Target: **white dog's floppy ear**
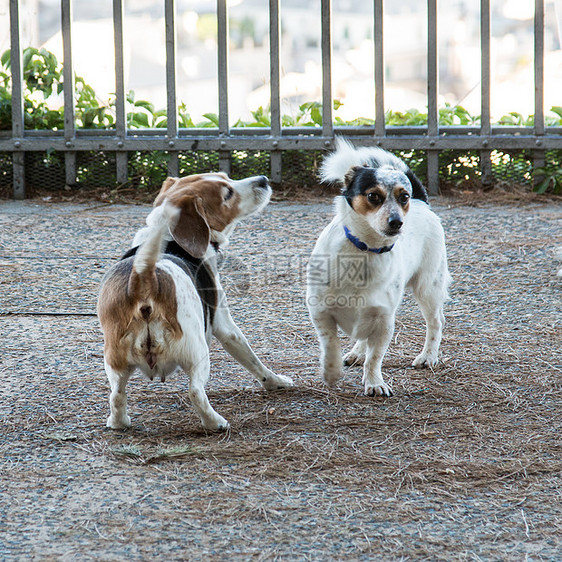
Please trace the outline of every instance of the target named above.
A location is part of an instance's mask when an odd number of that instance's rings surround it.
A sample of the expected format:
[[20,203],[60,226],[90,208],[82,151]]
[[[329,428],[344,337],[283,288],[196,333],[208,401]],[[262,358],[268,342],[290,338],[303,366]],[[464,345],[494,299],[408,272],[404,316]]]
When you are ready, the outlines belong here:
[[210,228],[204,215],[201,197],[194,196],[182,198],[180,205],[180,216],[175,226],[171,231],[173,239],[187,252],[195,258],[199,258],[203,257],[207,250],[210,239]]
[[344,190],[348,188],[355,176],[358,171],[367,166],[365,163],[363,166],[354,166],[350,168],[347,172],[344,177],[343,184],[344,182]]
[[421,182],[415,175],[409,167],[405,173],[409,180],[412,186],[412,197],[415,199],[419,199],[428,204],[428,197],[427,192],[425,188]]

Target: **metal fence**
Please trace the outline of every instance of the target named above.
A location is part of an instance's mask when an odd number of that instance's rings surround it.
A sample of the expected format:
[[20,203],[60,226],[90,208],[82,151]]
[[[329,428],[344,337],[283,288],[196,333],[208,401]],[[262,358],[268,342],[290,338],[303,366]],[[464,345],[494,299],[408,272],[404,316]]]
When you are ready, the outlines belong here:
[[219,123],[216,129],[182,129],[177,126],[175,0],[165,0],[166,46],[167,129],[127,129],[125,102],[123,33],[123,0],[113,0],[115,59],[116,120],[114,130],[85,130],[76,128],[74,105],[74,76],[71,39],[72,15],[71,0],[61,0],[61,14],[64,58],[64,131],[44,131],[26,130],[24,126],[22,51],[20,32],[19,0],[10,0],[12,95],[12,131],[0,136],[0,153],[11,154],[13,197],[24,198],[26,191],[26,154],[49,151],[64,154],[64,182],[75,186],[77,179],[77,160],[82,152],[111,154],[117,182],[127,182],[129,154],[145,151],[163,151],[168,155],[167,173],[178,176],[182,156],[199,150],[218,154],[218,167],[228,173],[231,169],[232,154],[238,151],[266,151],[269,155],[270,177],[275,182],[281,182],[284,174],[283,156],[289,151],[322,151],[333,147],[335,135],[347,135],[358,145],[375,146],[398,151],[424,151],[427,167],[427,182],[430,193],[439,191],[439,154],[443,151],[476,151],[483,185],[492,181],[492,151],[524,150],[531,155],[531,165],[543,167],[547,151],[562,149],[562,128],[545,127],[544,110],[544,0],[535,0],[534,41],[535,118],[533,127],[514,127],[492,126],[490,119],[490,0],[481,0],[481,123],[477,127],[439,126],[438,81],[437,0],[427,0],[428,27],[427,60],[428,124],[422,127],[389,127],[385,123],[383,27],[383,0],[374,0],[375,86],[375,126],[341,127],[333,125],[331,11],[331,0],[320,0],[322,71],[322,127],[282,127],[280,91],[280,0],[269,0],[270,23],[269,27],[271,104],[271,126],[267,128],[233,128],[229,126],[229,106],[228,19],[227,0],[217,0]]

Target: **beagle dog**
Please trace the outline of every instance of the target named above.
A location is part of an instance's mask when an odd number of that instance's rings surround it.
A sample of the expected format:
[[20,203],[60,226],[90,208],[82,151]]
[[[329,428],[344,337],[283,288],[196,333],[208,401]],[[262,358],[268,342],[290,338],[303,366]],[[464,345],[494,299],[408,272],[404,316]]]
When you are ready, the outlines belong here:
[[381,372],[382,362],[394,332],[395,315],[406,288],[411,289],[426,321],[425,345],[412,364],[417,368],[434,366],[437,362],[444,320],[443,305],[448,296],[449,276],[443,229],[437,216],[430,210],[425,189],[419,180],[402,160],[379,148],[356,148],[345,140],[338,138],[335,152],[325,158],[321,170],[323,181],[339,182],[343,187],[341,196],[335,198],[335,217],[320,235],[309,261],[307,273],[307,305],[320,342],[321,371],[326,384],[335,384],[343,374],[338,327],[357,341],[343,363],[363,365],[363,382],[365,395],[392,396],[391,388],[384,380]]
[[146,220],[147,226],[136,233],[131,249],[107,273],[102,281],[97,307],[98,315],[104,336],[104,364],[111,389],[107,427],[120,430],[132,425],[127,412],[126,383],[137,367],[150,380],[158,376],[162,381],[180,366],[190,377],[189,397],[204,427],[209,430],[226,430],[229,423],[211,407],[204,388],[209,376],[209,341],[213,334],[234,358],[255,376],[267,391],[293,386],[290,377],[275,374],[262,364],[231,317],[217,271],[217,250],[228,242],[228,237],[238,221],[262,209],[268,204],[272,189],[264,176],[252,177],[236,181],[221,173],[213,173],[178,178],[168,178],[163,185]]

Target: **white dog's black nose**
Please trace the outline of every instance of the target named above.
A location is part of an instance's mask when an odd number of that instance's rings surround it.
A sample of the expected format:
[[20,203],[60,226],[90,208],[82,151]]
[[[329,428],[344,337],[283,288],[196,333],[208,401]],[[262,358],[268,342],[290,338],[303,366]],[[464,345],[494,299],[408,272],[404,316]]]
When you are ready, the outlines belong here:
[[397,233],[401,228],[403,224],[403,222],[400,217],[394,216],[390,216],[388,220],[388,226],[390,231]]

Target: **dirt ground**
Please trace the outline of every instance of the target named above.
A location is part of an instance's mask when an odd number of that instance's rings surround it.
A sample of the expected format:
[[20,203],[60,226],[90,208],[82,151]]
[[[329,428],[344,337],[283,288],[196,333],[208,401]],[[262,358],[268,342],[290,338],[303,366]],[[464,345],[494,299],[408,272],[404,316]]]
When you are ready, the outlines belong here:
[[232,423],[227,434],[206,434],[187,399],[187,376],[150,383],[136,375],[127,386],[133,427],[124,433],[106,429],[108,386],[103,370],[102,340],[95,313],[96,293],[102,274],[126,248],[148,211],[148,206],[56,203],[40,201],[0,202],[0,377],[0,560],[562,560],[562,279],[555,274],[562,264],[554,252],[562,243],[562,207],[559,202],[492,202],[469,205],[454,199],[436,199],[431,203],[444,222],[453,278],[440,364],[435,370],[416,371],[409,366],[423,344],[424,329],[420,314],[407,296],[399,313],[395,337],[384,362],[384,372],[396,395],[388,399],[363,397],[360,370],[348,368],[338,388],[326,389],[318,374],[318,348],[304,301],[305,265],[316,238],[332,213],[330,200],[276,202],[235,231],[223,267],[232,313],[262,360],[276,372],[294,377],[295,389],[267,393],[217,345],[213,344],[209,398],[215,409]]

